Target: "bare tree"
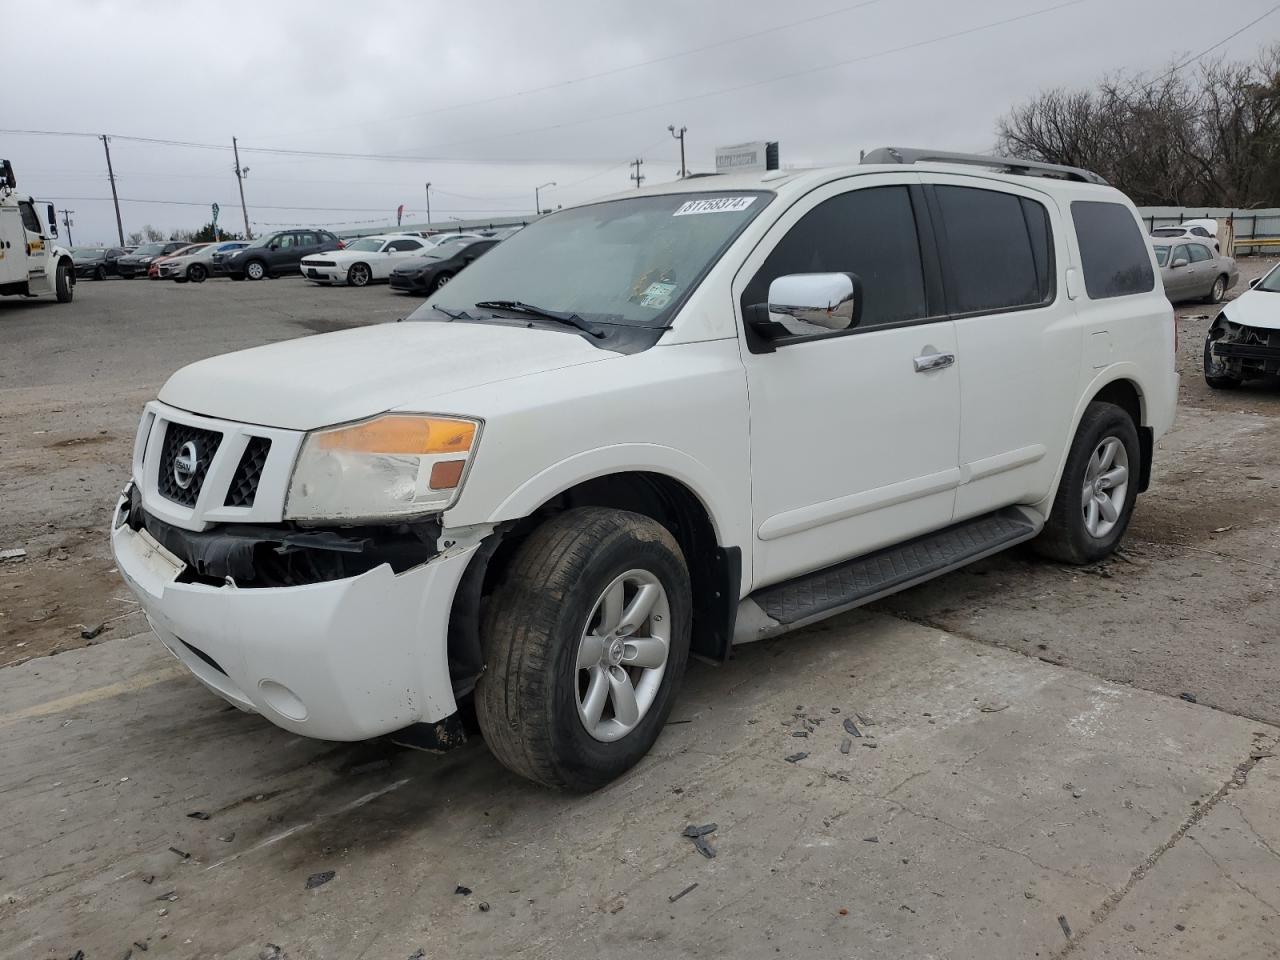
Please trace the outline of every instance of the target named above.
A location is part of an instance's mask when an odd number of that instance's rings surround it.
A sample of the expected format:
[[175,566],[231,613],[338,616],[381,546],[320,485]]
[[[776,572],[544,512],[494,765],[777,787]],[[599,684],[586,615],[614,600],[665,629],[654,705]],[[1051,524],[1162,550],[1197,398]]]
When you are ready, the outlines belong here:
[[997,151],[1013,156],[1083,167],[1096,171],[1139,203],[1196,206],[1254,206],[1280,203],[1280,47],[1277,43],[1249,63],[1214,62],[1200,67],[1190,79],[1174,68],[1154,79],[1118,75],[1102,78],[1095,90],[1050,90],[1013,109],[997,126]]
[[133,231],[127,235],[127,244],[133,246],[141,245],[145,239],[144,234],[140,231]]
[[147,223],[143,228],[143,232],[146,238],[150,242],[155,242],[162,241],[166,239],[164,232]]

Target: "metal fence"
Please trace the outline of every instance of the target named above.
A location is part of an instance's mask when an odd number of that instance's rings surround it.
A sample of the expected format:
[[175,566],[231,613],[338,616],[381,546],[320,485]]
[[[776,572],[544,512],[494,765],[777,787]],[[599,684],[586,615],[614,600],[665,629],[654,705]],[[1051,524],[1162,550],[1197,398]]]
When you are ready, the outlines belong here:
[[1215,208],[1139,207],[1139,212],[1149,230],[1163,226],[1174,226],[1191,219],[1213,218],[1220,221],[1229,219],[1231,224],[1235,254],[1280,253],[1280,208],[1252,209]]

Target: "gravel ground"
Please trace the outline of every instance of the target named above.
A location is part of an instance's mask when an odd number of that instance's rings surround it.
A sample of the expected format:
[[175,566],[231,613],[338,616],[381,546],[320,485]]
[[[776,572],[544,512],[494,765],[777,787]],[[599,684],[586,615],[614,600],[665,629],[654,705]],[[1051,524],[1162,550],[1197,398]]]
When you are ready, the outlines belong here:
[[[1280,413],[1280,389],[1260,382],[1226,394],[1208,390],[1200,373],[1200,351],[1213,307],[1195,304],[1179,307],[1181,406],[1176,427],[1157,449],[1152,490],[1141,499],[1123,551],[1110,562],[1083,569],[1052,565],[1021,551],[1009,552],[880,603],[877,609],[1114,680],[1172,695],[1191,693],[1200,701],[1251,718],[1280,722],[1280,649],[1272,628],[1280,609],[1274,584],[1280,553],[1280,443],[1271,427]],[[71,305],[0,300],[0,478],[7,509],[0,516],[0,548],[25,547],[27,560],[0,564],[0,667],[145,629],[112,568],[104,530],[116,493],[127,478],[131,444],[139,411],[169,373],[185,363],[233,349],[404,316],[418,304],[383,287],[322,289],[293,279],[253,284],[212,281],[199,286],[143,281],[82,282]],[[1273,261],[1244,259],[1237,294]],[[87,641],[80,632],[106,622],[106,630]]]

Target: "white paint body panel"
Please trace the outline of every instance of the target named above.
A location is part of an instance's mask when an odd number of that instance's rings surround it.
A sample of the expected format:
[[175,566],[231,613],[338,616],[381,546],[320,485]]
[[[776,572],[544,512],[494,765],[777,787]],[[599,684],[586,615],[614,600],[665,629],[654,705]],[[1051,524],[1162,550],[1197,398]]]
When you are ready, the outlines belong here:
[[[278,522],[294,455],[306,431],[394,411],[462,415],[484,421],[460,498],[441,518],[448,532],[526,517],[561,492],[596,476],[635,471],[663,474],[684,484],[705,507],[720,545],[742,553],[741,594],[990,510],[1014,504],[1047,515],[1076,425],[1091,397],[1113,380],[1130,379],[1141,394],[1143,422],[1158,438],[1172,423],[1176,397],[1172,313],[1158,280],[1151,294],[1094,302],[1087,297],[1069,211],[1071,199],[1127,201],[1107,187],[994,174],[955,166],[916,164],[733,176],[671,184],[628,193],[775,191],[688,298],[655,347],[628,356],[598,349],[574,331],[477,323],[405,322],[310,337],[201,361],[171,376],[140,429],[133,470],[148,509],[189,530],[229,518],[213,499],[184,514],[158,502],[149,466],[159,439],[148,426],[165,418],[219,430],[227,436],[270,435],[273,445],[254,521]],[[388,730],[393,723],[438,719],[454,710],[445,653],[448,613],[469,554],[456,550],[395,577],[385,566],[356,578],[298,588],[248,590],[162,583],[136,543],[117,531],[113,538],[121,567],[165,641],[203,682],[299,733],[347,740]],[[737,305],[745,285],[790,224],[823,198],[864,186],[953,182],[1035,196],[1050,208],[1056,249],[1057,298],[1046,308],[867,331],[750,354]],[[257,687],[264,678],[290,686],[304,703],[332,703],[322,722],[307,725],[274,714]],[[189,636],[225,667],[233,690],[221,681],[171,640]],[[912,358],[931,351],[956,354],[954,366],[916,374]]]
[[1224,310],[1230,322],[1260,329],[1280,329],[1280,293],[1269,292],[1250,289],[1243,293],[1230,303]]

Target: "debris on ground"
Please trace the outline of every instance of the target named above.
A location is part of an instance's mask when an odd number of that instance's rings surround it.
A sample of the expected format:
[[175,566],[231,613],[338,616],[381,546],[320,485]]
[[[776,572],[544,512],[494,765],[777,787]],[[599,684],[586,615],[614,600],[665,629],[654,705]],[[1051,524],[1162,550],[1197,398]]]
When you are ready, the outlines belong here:
[[407,960],[425,960],[426,952],[424,948],[420,948],[409,956]]
[[807,752],[798,752],[784,758],[786,762],[795,764],[809,755]]
[[839,916],[847,916],[849,912],[847,908],[841,907],[838,911]]
[[490,909],[490,904],[486,901],[480,901],[478,905],[479,912],[488,912]]
[[979,711],[983,713],[996,713],[1008,709],[1009,704],[1001,702],[988,702],[983,704],[979,707]]
[[866,837],[862,838],[864,842],[873,843],[879,843],[879,839],[877,835],[873,835]]
[[844,737],[840,746],[840,752],[847,755],[850,751],[852,744],[852,739],[848,737]]
[[7,562],[9,561],[20,562],[26,559],[27,555],[27,550],[20,548],[12,548],[8,549],[0,550],[0,562]]
[[89,640],[93,639],[103,632],[107,625],[105,622],[100,622],[92,626],[86,626],[82,625],[80,632],[81,639]]
[[1066,915],[1059,915],[1057,919],[1060,926],[1068,940],[1071,940],[1072,934],[1071,929],[1065,916]]
[[226,835],[222,835],[217,837],[218,841],[229,843],[234,841],[236,835],[234,831]]
[[281,947],[272,943],[267,943],[259,954],[259,960],[286,960],[286,956]]
[[323,885],[335,878],[336,872],[332,870],[326,870],[310,875],[305,882],[306,889],[313,889]]
[[202,811],[194,811],[187,814],[187,817],[193,819],[203,821],[209,820],[211,815],[209,813]]
[[809,736],[809,732],[806,730],[802,730],[798,731],[793,731],[790,735],[794,738],[806,738]]
[[878,744],[872,740],[863,740],[862,746],[869,748],[874,749],[878,748]]
[[682,832],[682,836],[691,839],[698,852],[707,859],[715,858],[716,854],[715,848],[711,846],[706,837],[718,829],[718,824],[712,823],[700,826],[691,824],[686,826]]
[[167,849],[184,860],[190,859],[191,855],[190,853],[179,849],[173,846],[171,846]]
[[176,902],[179,898],[176,891],[170,891],[155,898],[158,901]]
[[141,877],[143,882],[149,885],[154,883],[155,878],[156,879],[155,875],[145,875]]
[[850,718],[845,718],[843,721],[843,726],[846,732],[850,734],[852,737],[861,738],[862,734],[858,728]]
[[699,883],[695,882],[687,886],[677,893],[668,897],[669,902],[673,903],[679,900],[698,887]]
[[132,946],[143,952],[147,952],[149,950],[149,946],[145,942],[139,941],[134,941]]
[[1179,693],[1179,698],[1185,701],[1193,704],[1198,702],[1196,695],[1188,692]]
[[469,896],[473,893],[472,889],[460,884],[455,887],[454,895]]

